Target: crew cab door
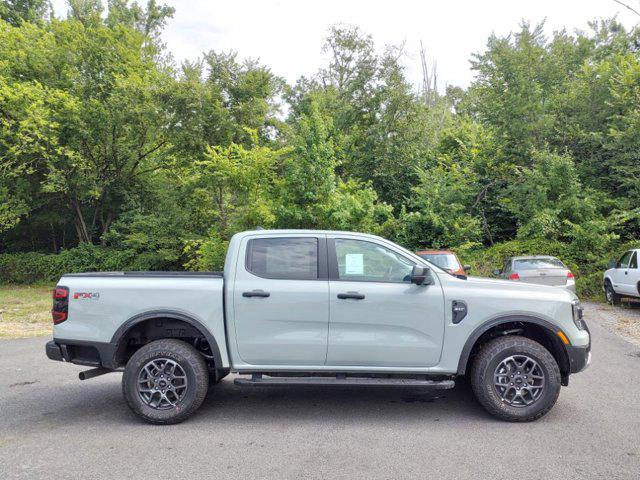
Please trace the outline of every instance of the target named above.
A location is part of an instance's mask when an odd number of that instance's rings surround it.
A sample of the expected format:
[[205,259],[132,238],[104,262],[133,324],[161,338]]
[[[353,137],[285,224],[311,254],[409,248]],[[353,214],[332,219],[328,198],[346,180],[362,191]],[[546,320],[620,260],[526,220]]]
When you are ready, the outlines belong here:
[[328,327],[328,289],[326,251],[326,239],[324,235],[301,234],[293,235],[270,235],[250,237],[243,240],[237,262],[233,296],[234,322],[238,354],[243,362],[253,365],[324,365],[326,358]]
[[389,244],[351,237],[332,237],[327,237],[329,266],[329,296],[330,314],[327,365],[340,366],[411,367],[428,367],[439,363],[443,343],[444,321],[443,293],[436,277],[433,285],[415,285],[410,283],[411,270],[416,262]]
[[620,269],[616,273],[619,277],[619,286],[620,284],[619,292],[624,294],[636,296],[639,296],[638,287],[638,282],[640,282],[640,271],[638,268],[638,251],[632,251],[628,263],[625,262],[626,268],[622,264]]

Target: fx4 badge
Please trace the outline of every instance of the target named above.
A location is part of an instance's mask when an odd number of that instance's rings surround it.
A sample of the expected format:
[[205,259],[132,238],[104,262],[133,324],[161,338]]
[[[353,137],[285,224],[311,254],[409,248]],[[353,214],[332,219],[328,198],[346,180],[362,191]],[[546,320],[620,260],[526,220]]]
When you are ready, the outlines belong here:
[[72,295],[74,299],[95,299],[95,300],[99,299],[100,294],[97,292],[76,292]]

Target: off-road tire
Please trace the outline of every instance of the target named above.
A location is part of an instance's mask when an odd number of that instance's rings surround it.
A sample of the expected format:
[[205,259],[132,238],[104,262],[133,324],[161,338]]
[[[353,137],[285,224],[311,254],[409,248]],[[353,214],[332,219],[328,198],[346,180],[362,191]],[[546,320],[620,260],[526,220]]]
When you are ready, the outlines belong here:
[[[126,365],[122,379],[122,388],[124,397],[128,405],[134,413],[149,423],[158,424],[175,424],[183,421],[195,412],[202,404],[208,391],[209,377],[206,362],[202,355],[191,345],[180,340],[172,339],[163,339],[148,343],[135,352]],[[138,390],[138,383],[141,370],[151,361],[156,359],[169,359],[177,363],[186,375],[187,385],[185,394],[172,408],[162,410],[155,409],[144,402]]]
[[[471,383],[474,394],[479,403],[492,415],[502,420],[516,422],[527,422],[537,420],[550,411],[558,398],[561,386],[561,375],[557,362],[548,350],[540,344],[530,339],[520,336],[509,335],[493,339],[483,345],[474,360],[471,370]],[[526,406],[513,406],[503,401],[494,384],[494,373],[502,361],[513,355],[525,355],[538,363],[544,375],[544,387],[540,396],[533,404]]]
[[621,301],[621,296],[615,292],[610,281],[608,279],[605,283],[605,298],[607,302],[615,306],[620,305]]

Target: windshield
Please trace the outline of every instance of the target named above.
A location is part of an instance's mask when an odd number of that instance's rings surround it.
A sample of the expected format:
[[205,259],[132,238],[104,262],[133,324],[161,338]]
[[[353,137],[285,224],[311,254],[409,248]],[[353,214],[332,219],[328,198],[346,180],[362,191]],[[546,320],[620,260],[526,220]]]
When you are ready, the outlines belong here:
[[546,269],[552,268],[559,269],[565,269],[566,267],[559,259],[553,258],[533,258],[529,259],[514,260],[514,270],[521,270]]
[[444,269],[449,270],[460,270],[460,265],[455,255],[451,254],[429,254],[425,253],[423,254],[419,254],[420,257]]

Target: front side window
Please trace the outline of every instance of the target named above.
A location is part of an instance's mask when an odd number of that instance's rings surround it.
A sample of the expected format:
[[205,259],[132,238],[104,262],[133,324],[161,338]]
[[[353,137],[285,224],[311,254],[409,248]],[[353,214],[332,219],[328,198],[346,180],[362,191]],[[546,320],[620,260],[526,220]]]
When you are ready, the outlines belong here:
[[261,238],[250,240],[247,247],[246,266],[247,270],[260,277],[276,279],[313,280],[318,279],[318,242],[316,238]]
[[619,262],[619,267],[617,268],[628,268],[633,252],[631,251],[627,251],[621,258]]
[[398,282],[409,282],[414,263],[391,250],[376,243],[360,240],[336,239],[335,244],[338,267],[338,276],[340,280],[357,281]]

